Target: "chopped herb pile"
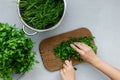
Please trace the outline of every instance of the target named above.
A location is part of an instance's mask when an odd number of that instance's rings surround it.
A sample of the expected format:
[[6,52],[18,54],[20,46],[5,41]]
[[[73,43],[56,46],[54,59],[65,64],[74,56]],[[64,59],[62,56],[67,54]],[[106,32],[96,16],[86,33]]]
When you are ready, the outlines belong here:
[[23,20],[30,26],[36,29],[46,29],[51,27],[58,23],[61,18],[63,14],[64,8],[64,4],[63,0],[20,0],[19,7],[20,5],[19,9],[20,7],[20,13],[22,17]]
[[31,70],[33,65],[34,65],[35,59],[34,60],[35,53],[30,50],[33,48],[33,43],[30,38],[26,38],[26,37],[23,31],[14,27],[15,26],[10,26],[9,24],[5,23],[0,23],[0,79],[5,80],[12,80],[12,76],[11,78],[12,73],[25,73],[27,71]]
[[96,45],[93,44],[92,41],[94,38],[95,37],[82,37],[78,38],[74,38],[67,41],[60,42],[62,43],[58,45],[54,48],[54,52],[55,56],[59,57],[60,59],[64,61],[65,60],[70,59],[72,57],[75,59],[82,61],[82,59],[81,59],[79,54],[74,50],[70,47],[70,44],[74,42],[81,42],[87,44],[89,46],[96,52],[97,48]]

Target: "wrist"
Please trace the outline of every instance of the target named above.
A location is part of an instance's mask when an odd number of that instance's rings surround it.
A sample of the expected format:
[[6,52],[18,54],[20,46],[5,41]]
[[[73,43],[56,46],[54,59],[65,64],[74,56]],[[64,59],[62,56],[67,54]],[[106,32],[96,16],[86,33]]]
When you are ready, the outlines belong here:
[[96,56],[94,56],[90,61],[89,63],[94,66],[95,66],[99,64],[101,60]]

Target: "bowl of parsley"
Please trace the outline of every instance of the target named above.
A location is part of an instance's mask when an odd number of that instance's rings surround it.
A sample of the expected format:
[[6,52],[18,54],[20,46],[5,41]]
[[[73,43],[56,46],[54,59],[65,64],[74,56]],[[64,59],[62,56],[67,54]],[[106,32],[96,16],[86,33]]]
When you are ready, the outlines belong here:
[[[42,32],[52,30],[56,28],[62,21],[64,17],[66,10],[66,1],[64,0],[18,0],[18,13],[21,20],[24,25],[23,27],[23,31],[27,34],[29,35],[33,35],[37,33],[38,32]],[[25,27],[29,28],[30,29],[35,31],[35,33],[28,33],[25,31]]]

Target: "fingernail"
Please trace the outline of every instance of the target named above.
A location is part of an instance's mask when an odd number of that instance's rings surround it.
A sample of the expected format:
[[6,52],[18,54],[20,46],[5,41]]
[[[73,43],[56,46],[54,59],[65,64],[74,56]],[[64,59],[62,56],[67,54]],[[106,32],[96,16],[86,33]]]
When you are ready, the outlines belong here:
[[65,60],[66,65],[68,63],[70,62],[67,60]]
[[76,42],[73,43],[76,44]]
[[80,42],[74,42],[75,46],[76,45]]
[[73,44],[70,44],[70,46],[73,46]]

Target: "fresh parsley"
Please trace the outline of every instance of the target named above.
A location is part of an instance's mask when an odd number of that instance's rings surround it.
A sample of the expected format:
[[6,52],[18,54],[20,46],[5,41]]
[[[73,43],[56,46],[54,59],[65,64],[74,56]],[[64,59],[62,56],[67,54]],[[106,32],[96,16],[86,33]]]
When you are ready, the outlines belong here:
[[87,44],[89,46],[96,52],[97,48],[95,44],[92,43],[92,40],[95,38],[92,36],[90,37],[84,37],[69,39],[71,40],[61,42],[61,43],[54,48],[54,53],[56,57],[58,57],[63,61],[69,59],[73,57],[75,59],[82,61],[82,59],[81,59],[79,54],[74,50],[70,47],[70,43],[71,44],[74,42],[81,42]]
[[4,80],[12,80],[12,76],[11,78],[12,73],[24,73],[32,69],[32,65],[33,66],[35,61],[34,56],[35,56],[35,52],[33,52],[31,51],[33,47],[33,43],[30,38],[27,38],[22,30],[20,29],[15,28],[15,26],[12,26],[6,23],[0,23],[0,79],[2,78]]

